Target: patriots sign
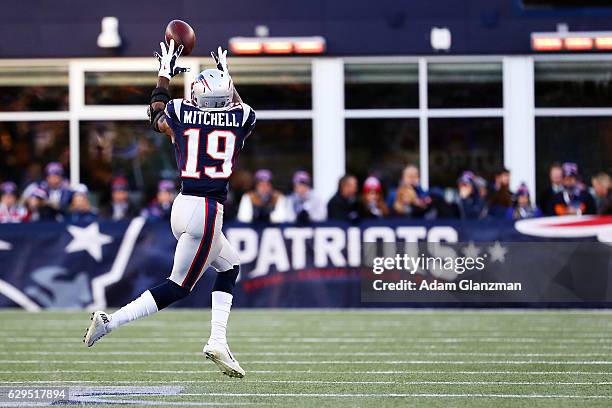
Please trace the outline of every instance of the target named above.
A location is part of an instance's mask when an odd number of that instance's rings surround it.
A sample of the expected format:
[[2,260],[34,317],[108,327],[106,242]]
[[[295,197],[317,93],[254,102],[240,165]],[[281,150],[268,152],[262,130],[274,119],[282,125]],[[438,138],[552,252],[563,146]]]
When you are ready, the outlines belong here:
[[[612,248],[612,217],[576,217],[570,216],[517,221],[432,221],[392,220],[370,221],[357,225],[330,222],[306,226],[229,224],[224,229],[228,238],[239,254],[242,264],[235,304],[244,307],[357,307],[373,305],[363,302],[360,289],[364,242],[434,242],[465,243],[464,251],[471,251],[471,255],[486,254],[491,264],[499,268],[506,264],[505,274],[514,274],[512,267],[513,243],[559,243],[567,246],[554,249],[569,255],[556,263],[550,263],[550,253],[531,245],[534,270],[522,273],[540,287],[556,285],[563,296],[539,299],[527,298],[521,293],[502,301],[517,302],[563,302],[607,305],[612,303],[612,259],[604,248]],[[96,222],[86,225],[43,223],[0,225],[0,306],[37,310],[41,308],[77,308],[98,309],[121,306],[167,277],[171,271],[176,243],[167,222],[149,222],[139,217],[127,222]],[[215,276],[211,269],[197,284],[193,294],[180,302],[179,307],[204,307],[210,304],[209,291]],[[594,251],[584,243],[599,243],[597,262],[584,267],[577,266]],[[595,289],[588,289],[576,282],[577,273],[581,280],[596,282]],[[420,271],[421,277],[427,280],[429,271]],[[559,269],[551,272],[550,264]],[[424,298],[415,301],[436,300]]]

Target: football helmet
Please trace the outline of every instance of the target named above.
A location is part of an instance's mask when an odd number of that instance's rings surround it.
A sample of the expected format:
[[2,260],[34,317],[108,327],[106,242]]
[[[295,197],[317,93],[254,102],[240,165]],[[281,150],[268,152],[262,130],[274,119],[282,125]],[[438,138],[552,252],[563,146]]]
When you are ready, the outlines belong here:
[[232,102],[234,90],[232,79],[227,73],[217,69],[206,69],[197,76],[191,87],[191,93],[192,103],[202,108],[222,108],[227,106]]

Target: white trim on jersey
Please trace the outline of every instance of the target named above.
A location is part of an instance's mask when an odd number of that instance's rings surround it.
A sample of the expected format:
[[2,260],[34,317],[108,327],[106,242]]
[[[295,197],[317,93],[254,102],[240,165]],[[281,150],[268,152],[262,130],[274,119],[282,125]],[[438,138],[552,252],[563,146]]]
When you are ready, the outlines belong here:
[[178,119],[179,122],[182,122],[181,110],[183,101],[183,99],[176,99],[172,100],[174,107],[175,114]]
[[242,126],[244,126],[250,115],[251,110],[252,110],[250,106],[245,103],[241,103],[243,110]]

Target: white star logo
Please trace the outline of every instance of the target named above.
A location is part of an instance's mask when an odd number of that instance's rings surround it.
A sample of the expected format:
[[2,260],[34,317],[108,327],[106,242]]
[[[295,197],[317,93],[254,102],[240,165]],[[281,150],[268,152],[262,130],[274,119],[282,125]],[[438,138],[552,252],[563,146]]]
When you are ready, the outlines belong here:
[[111,236],[100,233],[98,223],[93,223],[84,228],[72,225],[67,227],[68,231],[73,237],[72,241],[67,246],[64,250],[68,253],[71,253],[85,250],[99,263],[102,259],[102,246],[112,242],[113,240]]
[[501,263],[505,261],[505,254],[507,253],[507,249],[502,246],[499,241],[496,241],[494,245],[489,248],[489,253],[491,257],[491,262],[495,262],[496,261]]
[[0,240],[0,250],[11,250],[12,248],[12,244],[8,242]]
[[473,241],[472,242],[471,240],[467,246],[463,248],[463,252],[466,257],[474,259],[478,257],[480,253],[480,249],[479,248],[475,246]]

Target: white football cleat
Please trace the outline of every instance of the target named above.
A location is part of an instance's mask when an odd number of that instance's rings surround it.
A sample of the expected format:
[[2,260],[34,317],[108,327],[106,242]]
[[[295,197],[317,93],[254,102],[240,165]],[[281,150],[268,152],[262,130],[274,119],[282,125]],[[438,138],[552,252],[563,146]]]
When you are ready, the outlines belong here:
[[208,342],[205,346],[203,350],[206,357],[214,362],[224,374],[230,377],[241,378],[245,377],[245,372],[231,353],[227,344],[213,343]]
[[110,318],[105,312],[101,311],[97,311],[93,314],[92,312],[91,323],[87,330],[83,341],[87,347],[91,347],[102,337],[110,332],[106,325],[110,322]]

